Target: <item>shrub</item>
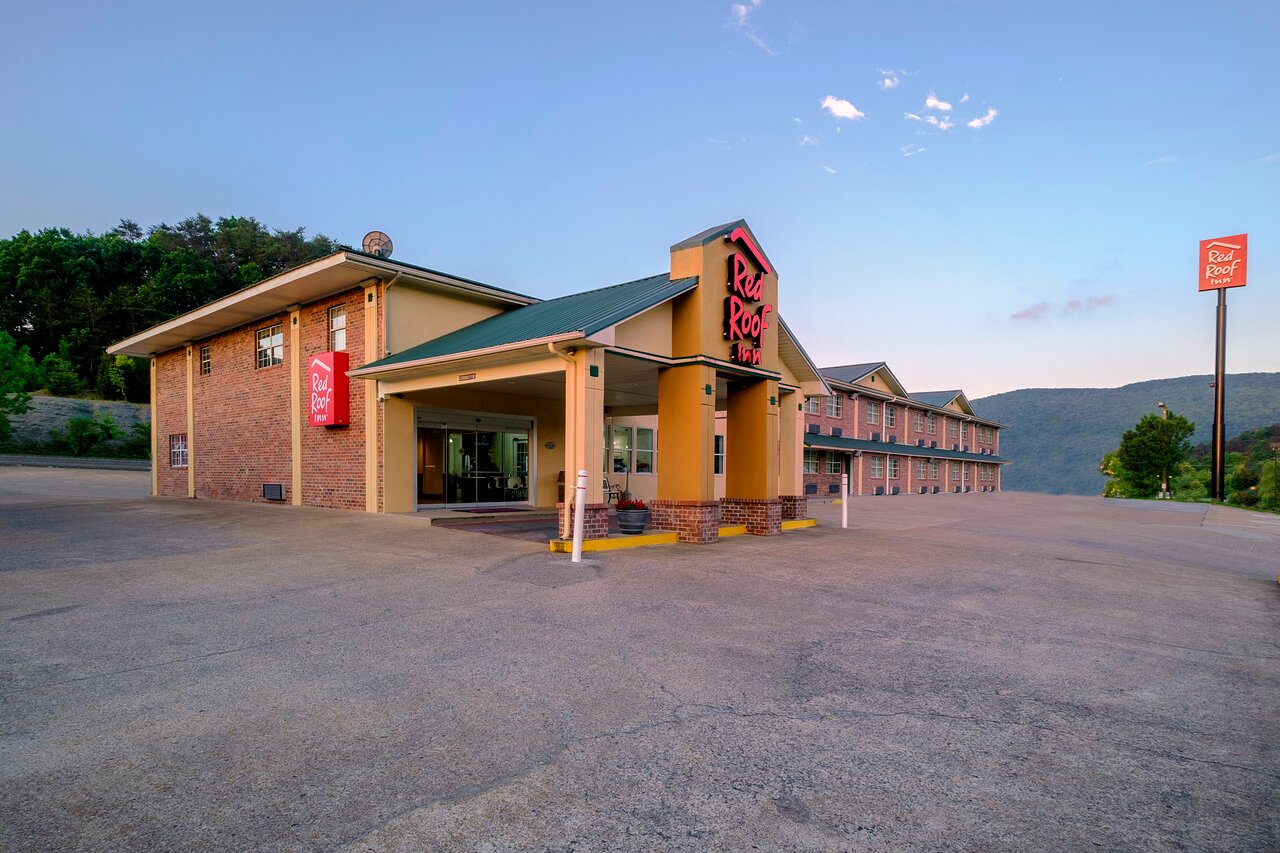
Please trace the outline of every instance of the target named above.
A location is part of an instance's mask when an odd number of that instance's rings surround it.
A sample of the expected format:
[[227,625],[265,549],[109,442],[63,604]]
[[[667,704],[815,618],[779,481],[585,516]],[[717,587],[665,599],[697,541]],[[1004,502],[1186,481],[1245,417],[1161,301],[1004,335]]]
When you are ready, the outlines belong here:
[[48,353],[40,363],[40,375],[45,388],[51,393],[57,396],[71,396],[82,390],[83,385],[71,362],[67,343],[63,341],[57,353]]
[[83,455],[100,443],[118,438],[123,434],[109,412],[103,412],[96,417],[77,416],[68,419],[65,429],[55,429],[50,432],[50,446],[57,452],[78,456]]

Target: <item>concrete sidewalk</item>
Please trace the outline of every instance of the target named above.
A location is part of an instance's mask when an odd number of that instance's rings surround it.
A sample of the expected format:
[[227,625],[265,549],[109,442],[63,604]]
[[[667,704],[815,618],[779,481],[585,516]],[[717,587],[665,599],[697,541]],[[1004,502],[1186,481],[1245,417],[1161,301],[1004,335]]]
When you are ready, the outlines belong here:
[[571,849],[650,850],[1154,849],[1263,850],[1280,846],[1280,666],[1280,538],[1204,528],[1196,514],[1104,505],[1099,499],[1017,494],[897,497],[854,503],[851,530],[838,529],[839,506],[816,507],[823,525],[807,534],[605,553],[574,566],[539,543],[461,533],[402,517],[145,497],[146,475],[0,468],[0,846],[18,850]]

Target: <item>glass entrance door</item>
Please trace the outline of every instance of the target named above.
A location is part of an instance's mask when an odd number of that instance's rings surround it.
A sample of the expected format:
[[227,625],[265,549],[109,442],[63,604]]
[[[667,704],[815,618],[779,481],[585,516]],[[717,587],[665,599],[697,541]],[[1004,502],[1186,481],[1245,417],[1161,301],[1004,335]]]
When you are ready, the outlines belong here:
[[[529,502],[530,457],[529,450],[532,420],[496,416],[465,416],[461,413],[420,413],[418,417],[419,457],[423,464],[419,501],[423,503],[442,503],[448,506],[501,505]],[[427,493],[427,486],[439,483],[440,493]],[[434,460],[439,468],[428,470],[425,466]],[[427,476],[433,471],[440,471],[439,476]]]

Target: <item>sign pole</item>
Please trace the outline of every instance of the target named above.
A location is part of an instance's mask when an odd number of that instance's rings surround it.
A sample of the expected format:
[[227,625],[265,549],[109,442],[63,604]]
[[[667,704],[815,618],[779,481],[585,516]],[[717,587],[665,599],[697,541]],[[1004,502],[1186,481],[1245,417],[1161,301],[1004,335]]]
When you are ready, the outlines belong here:
[[1214,415],[1212,445],[1211,488],[1211,498],[1218,500],[1225,500],[1224,478],[1225,456],[1225,362],[1226,312],[1225,288],[1219,288],[1218,294],[1216,330],[1214,398]]

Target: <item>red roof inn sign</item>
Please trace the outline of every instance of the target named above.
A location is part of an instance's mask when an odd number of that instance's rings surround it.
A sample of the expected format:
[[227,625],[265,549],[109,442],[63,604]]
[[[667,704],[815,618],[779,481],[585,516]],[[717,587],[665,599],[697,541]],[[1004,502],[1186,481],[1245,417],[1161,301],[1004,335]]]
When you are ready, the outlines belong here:
[[349,380],[347,373],[349,366],[349,354],[342,351],[320,353],[310,357],[308,370],[309,420],[311,426],[346,426],[350,424],[349,407]]
[[1199,248],[1199,290],[1203,291],[1245,286],[1247,266],[1247,233],[1232,236],[1200,241]]
[[754,264],[748,264],[741,252],[732,252],[728,258],[728,289],[731,293],[724,300],[724,336],[731,344],[730,359],[735,362],[750,365],[761,365],[763,353],[761,348],[762,332],[769,327],[767,317],[774,307],[770,304],[756,305],[763,300],[765,275],[772,271],[767,260],[744,228],[738,227],[725,237],[726,242],[737,243],[751,258]]

